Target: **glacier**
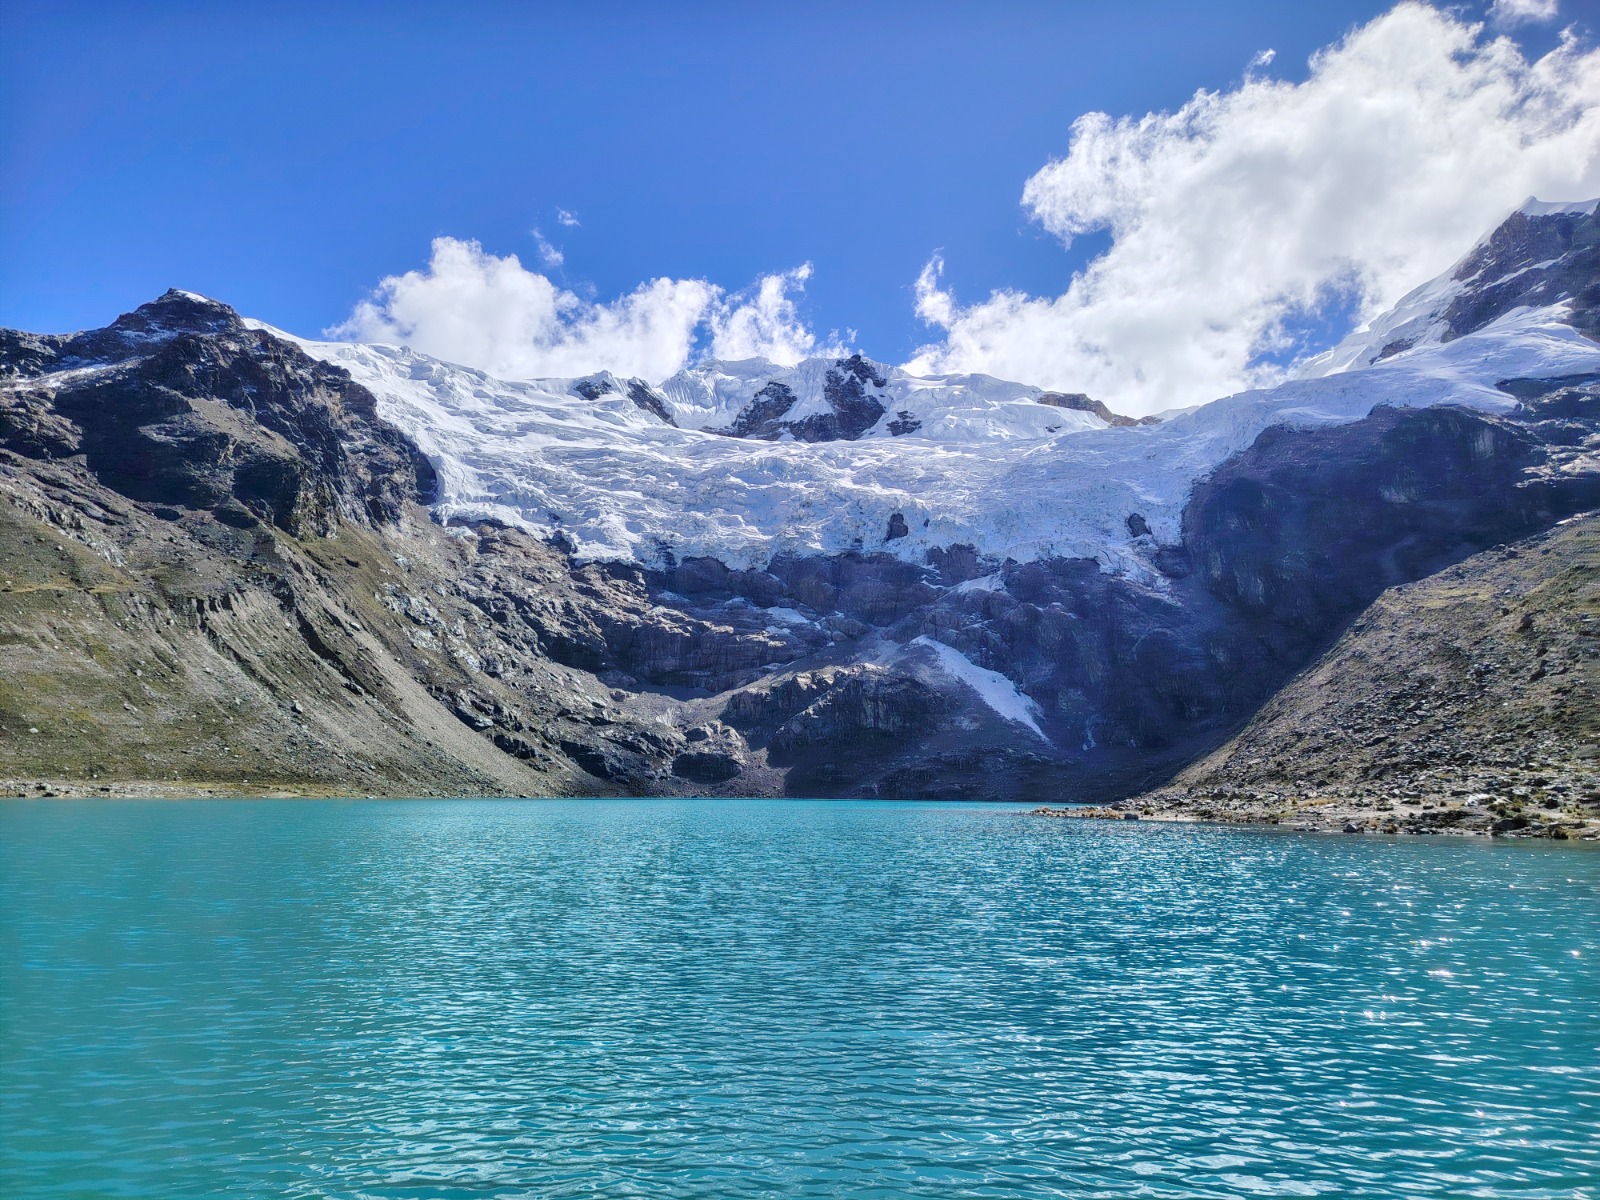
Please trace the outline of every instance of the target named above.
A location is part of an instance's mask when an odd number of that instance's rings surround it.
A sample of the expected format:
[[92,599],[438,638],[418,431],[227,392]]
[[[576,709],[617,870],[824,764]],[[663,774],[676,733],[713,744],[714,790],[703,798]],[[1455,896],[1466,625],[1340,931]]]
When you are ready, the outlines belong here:
[[[763,567],[778,555],[885,553],[920,564],[931,550],[966,544],[991,562],[1094,558],[1103,570],[1161,586],[1152,557],[1161,545],[1179,542],[1182,509],[1195,483],[1274,424],[1302,427],[1357,421],[1379,406],[1457,405],[1500,413],[1516,403],[1495,385],[1508,378],[1565,376],[1600,371],[1600,347],[1566,322],[1567,304],[1514,308],[1461,336],[1449,337],[1441,313],[1484,280],[1457,265],[1279,385],[1238,393],[1150,424],[1116,425],[1031,386],[980,375],[921,376],[865,360],[864,412],[882,415],[856,435],[809,442],[792,434],[830,412],[828,386],[847,360],[813,359],[785,368],[760,360],[702,362],[655,386],[602,374],[578,379],[503,380],[399,346],[308,340],[250,322],[345,370],[377,396],[380,414],[417,443],[438,469],[440,520],[495,520],[562,543],[578,560],[632,562],[653,568],[696,557],[715,558],[736,569]],[[778,395],[788,406],[761,438],[727,435],[762,401]]]

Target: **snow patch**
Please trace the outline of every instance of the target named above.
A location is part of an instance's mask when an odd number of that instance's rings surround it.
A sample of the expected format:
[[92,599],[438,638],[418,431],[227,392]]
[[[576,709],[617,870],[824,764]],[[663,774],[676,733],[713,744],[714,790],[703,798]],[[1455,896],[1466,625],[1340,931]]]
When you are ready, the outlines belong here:
[[794,626],[806,626],[812,622],[797,610],[789,607],[774,607],[761,610],[769,619],[785,625]]
[[955,591],[961,593],[995,592],[1004,590],[1004,583],[1002,574],[998,572],[965,581],[956,586]]
[[1534,197],[1530,197],[1517,211],[1525,215],[1536,216],[1566,214],[1593,215],[1600,204],[1600,198],[1586,200],[1562,202],[1542,202]]
[[1042,739],[1046,738],[1036,721],[1040,710],[1036,702],[1026,696],[1003,674],[980,667],[955,649],[923,634],[915,639],[908,646],[925,648],[934,651],[941,670],[947,675],[969,687],[998,715],[1008,721],[1024,725]]

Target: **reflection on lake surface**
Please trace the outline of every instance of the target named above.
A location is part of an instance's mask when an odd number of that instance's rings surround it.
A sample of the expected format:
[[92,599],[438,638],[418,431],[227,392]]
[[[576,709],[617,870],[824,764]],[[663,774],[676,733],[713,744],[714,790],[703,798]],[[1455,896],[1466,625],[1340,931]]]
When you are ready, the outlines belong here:
[[8,802],[0,806],[3,973],[0,977],[0,1193],[9,1196],[657,1197],[806,1196],[1600,1196],[1600,854],[1593,847],[1292,835],[1271,831],[1042,820],[976,805],[651,800],[516,802]]

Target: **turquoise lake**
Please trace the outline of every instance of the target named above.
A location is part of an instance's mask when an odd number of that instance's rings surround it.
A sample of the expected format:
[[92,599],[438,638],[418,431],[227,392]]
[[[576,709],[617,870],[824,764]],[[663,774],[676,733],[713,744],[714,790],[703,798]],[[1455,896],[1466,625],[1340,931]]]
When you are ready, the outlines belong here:
[[1600,851],[1591,846],[1289,834],[1282,831],[1041,820],[995,805],[647,800],[427,802],[7,802],[1,805],[0,1194],[9,1197],[1034,1197],[1435,1196],[1600,1197]]

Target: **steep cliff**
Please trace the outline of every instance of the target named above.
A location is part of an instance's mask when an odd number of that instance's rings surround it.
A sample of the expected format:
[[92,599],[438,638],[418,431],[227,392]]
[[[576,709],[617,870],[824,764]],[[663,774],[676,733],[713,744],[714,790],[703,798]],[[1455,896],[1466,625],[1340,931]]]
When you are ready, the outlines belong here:
[[[1236,397],[1152,426],[1123,423],[1086,401],[976,377],[921,382],[858,357],[818,361],[776,377],[757,365],[714,364],[658,388],[609,376],[510,384],[391,348],[299,343],[202,298],[175,291],[100,330],[66,337],[0,332],[0,773],[16,786],[410,793],[687,792],[1113,800],[1152,788],[1219,746],[1381,594],[1600,506],[1600,348],[1574,326],[1593,284],[1593,211],[1529,217],[1412,307],[1417,341],[1378,360]],[[1499,302],[1550,238],[1560,261],[1539,263],[1538,309]],[[1492,292],[1478,328],[1461,315]]]
[[1171,785],[1118,806],[1114,813],[1271,823],[1357,832],[1487,832],[1600,837],[1600,515],[1571,518],[1551,531],[1474,556],[1419,582],[1391,589],[1370,606],[1325,655],[1273,697],[1234,739],[1179,774]]

